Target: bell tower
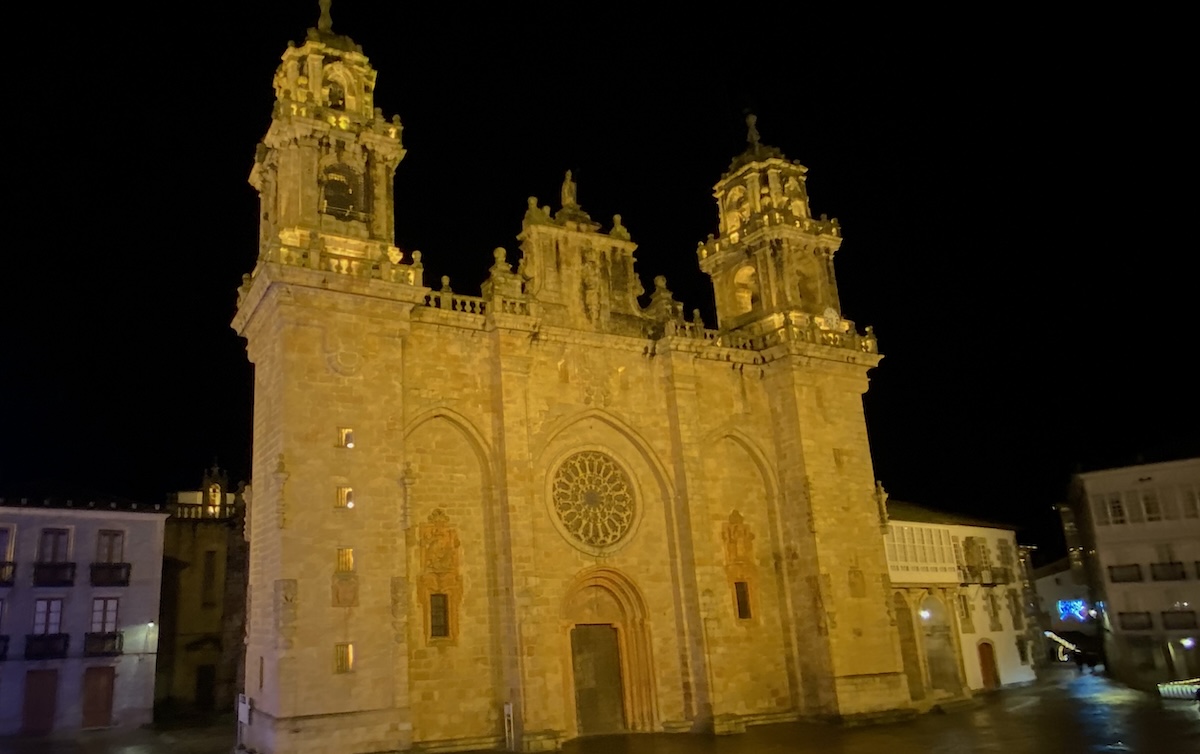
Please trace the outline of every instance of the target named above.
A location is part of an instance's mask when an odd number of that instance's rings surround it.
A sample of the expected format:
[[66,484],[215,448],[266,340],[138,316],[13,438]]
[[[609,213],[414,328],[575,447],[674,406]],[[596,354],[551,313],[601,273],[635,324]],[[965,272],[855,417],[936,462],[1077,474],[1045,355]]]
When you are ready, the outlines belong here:
[[720,331],[729,332],[768,320],[775,321],[789,312],[801,312],[812,317],[841,316],[832,258],[842,242],[838,221],[812,217],[806,185],[806,168],[797,161],[788,161],[778,149],[761,143],[754,114],[747,117],[749,149],[734,159],[728,171],[714,187],[719,223],[719,235],[700,244],[697,252],[702,270],[712,278]]
[[331,264],[351,267],[370,266],[399,255],[394,249],[393,177],[405,153],[401,143],[401,125],[397,115],[388,120],[373,103],[377,75],[360,48],[350,37],[333,33],[329,0],[322,0],[319,26],[310,29],[302,47],[290,43],[274,76],[275,103],[270,129],[258,147],[249,180],[261,197],[259,258],[315,267]]

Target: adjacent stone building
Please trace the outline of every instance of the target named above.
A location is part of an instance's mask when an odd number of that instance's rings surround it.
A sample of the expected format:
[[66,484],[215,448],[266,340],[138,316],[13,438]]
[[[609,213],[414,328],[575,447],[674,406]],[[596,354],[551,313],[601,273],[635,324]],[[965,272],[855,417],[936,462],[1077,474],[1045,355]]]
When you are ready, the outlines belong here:
[[1013,528],[898,501],[888,501],[889,522],[886,543],[894,606],[910,694],[920,708],[968,697],[971,691],[984,691],[1035,680],[1027,622],[1024,583],[1027,579]]
[[1200,457],[1079,473],[1072,478],[1067,505],[1060,507],[1072,568],[1086,573],[1093,605],[1097,608],[1107,667],[1111,674],[1131,685],[1150,687],[1159,682],[1200,676],[1200,625],[1197,618],[1200,607]]
[[231,491],[227,475],[215,466],[203,475],[200,489],[175,493],[168,502],[170,514],[165,527],[159,664],[155,699],[160,717],[231,711],[242,684],[248,544],[244,534],[245,490]]
[[124,502],[0,499],[0,735],[19,734],[33,735],[113,727],[135,727],[152,722],[165,507]]
[[868,371],[880,361],[874,337],[843,317],[832,267],[842,237],[837,222],[811,215],[803,166],[762,143],[751,119],[748,146],[715,185],[718,233],[699,245],[697,262],[713,281],[718,327],[685,316],[661,275],[644,306],[633,241],[618,217],[603,225],[586,213],[569,172],[556,210],[530,197],[514,253],[498,248],[480,297],[426,287],[420,252],[402,253],[394,244],[393,174],[404,156],[400,123],[374,107],[376,73],[352,39],[332,33],[327,10],[301,47],[289,46],[276,75],[273,119],[249,177],[261,196],[260,256],[239,291],[235,322],[255,369],[246,690],[253,708],[242,741],[259,753],[478,749],[510,741],[522,751],[548,750],[575,736],[616,731],[739,731],[744,725],[808,717],[860,719],[911,707],[897,636],[862,401]]

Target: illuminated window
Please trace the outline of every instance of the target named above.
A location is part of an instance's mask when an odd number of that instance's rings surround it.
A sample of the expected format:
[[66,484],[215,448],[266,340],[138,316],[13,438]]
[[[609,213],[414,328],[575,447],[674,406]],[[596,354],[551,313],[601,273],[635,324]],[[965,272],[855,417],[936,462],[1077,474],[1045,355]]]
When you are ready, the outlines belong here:
[[352,488],[347,486],[342,486],[337,488],[336,507],[352,509],[355,505],[354,498],[354,493]]
[[354,554],[352,548],[337,548],[337,572],[348,573],[354,571]]
[[354,652],[352,643],[335,644],[335,672],[340,673],[347,673],[352,671],[354,666]]
[[751,605],[749,595],[749,587],[748,582],[742,581],[734,582],[737,614],[738,619],[747,620],[751,618]]
[[212,484],[208,489],[208,512],[210,516],[219,516],[222,503],[222,492],[219,484]]
[[62,611],[62,599],[38,599],[35,603],[35,611],[33,633],[39,635],[56,634],[60,632]]
[[94,598],[93,603],[91,621],[91,633],[109,633],[117,631],[118,598]]
[[339,428],[338,434],[340,447],[351,448],[355,448],[354,436],[354,432],[352,428]]
[[449,607],[448,594],[430,594],[430,638],[450,638]]

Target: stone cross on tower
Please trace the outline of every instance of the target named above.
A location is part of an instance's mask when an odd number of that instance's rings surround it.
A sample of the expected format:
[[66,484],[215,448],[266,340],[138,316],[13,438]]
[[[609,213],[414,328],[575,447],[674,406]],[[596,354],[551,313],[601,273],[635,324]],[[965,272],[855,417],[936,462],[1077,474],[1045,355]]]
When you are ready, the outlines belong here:
[[332,30],[332,21],[330,13],[331,5],[331,0],[319,0],[320,14],[318,22],[318,31],[329,34]]
[[[760,144],[760,136],[756,126],[757,116],[751,113],[746,116],[746,122],[748,129],[747,140],[753,149],[757,150]],[[328,0],[325,1],[327,5]]]

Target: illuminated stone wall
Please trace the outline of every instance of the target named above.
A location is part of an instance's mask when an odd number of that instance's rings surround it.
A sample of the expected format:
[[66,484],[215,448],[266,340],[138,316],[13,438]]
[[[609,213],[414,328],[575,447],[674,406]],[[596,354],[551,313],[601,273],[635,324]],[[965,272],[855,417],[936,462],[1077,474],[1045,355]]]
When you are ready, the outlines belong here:
[[286,53],[276,80],[277,112],[251,173],[264,205],[260,258],[240,290],[235,328],[246,337],[256,376],[247,691],[255,708],[243,740],[260,752],[386,751],[417,744],[438,749],[484,748],[504,742],[504,705],[512,704],[514,733],[524,751],[547,750],[588,730],[577,716],[576,694],[593,680],[588,664],[572,653],[572,629],[595,624],[615,626],[620,667],[619,708],[627,731],[738,731],[748,724],[806,717],[887,715],[908,706],[884,558],[880,513],[861,403],[867,371],[879,361],[874,338],[840,317],[831,265],[841,235],[836,222],[809,218],[802,168],[756,140],[719,185],[722,234],[697,253],[718,289],[720,330],[686,318],[661,276],[644,306],[630,237],[617,216],[606,230],[583,210],[569,173],[556,211],[530,197],[517,251],[497,250],[479,297],[425,286],[421,256],[392,246],[391,174],[403,156],[399,125],[363,104],[376,76],[352,42],[325,29]]

